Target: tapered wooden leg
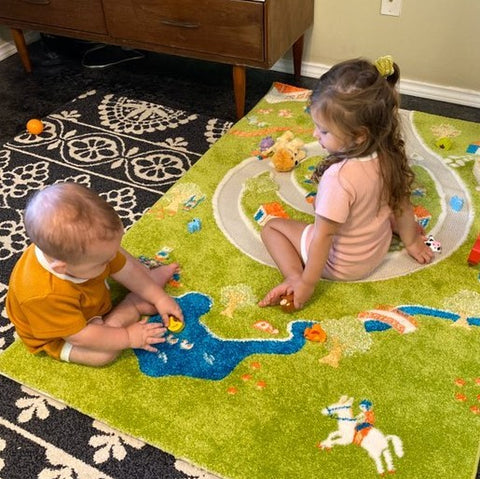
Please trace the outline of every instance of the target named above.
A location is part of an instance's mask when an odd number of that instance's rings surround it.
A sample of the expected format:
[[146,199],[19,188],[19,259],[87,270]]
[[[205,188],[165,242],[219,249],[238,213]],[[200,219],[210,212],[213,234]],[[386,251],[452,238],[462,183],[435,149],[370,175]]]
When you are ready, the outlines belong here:
[[294,75],[295,81],[299,81],[301,76],[301,69],[303,53],[304,41],[304,34],[293,44],[292,48],[294,68]]
[[26,44],[22,29],[11,28],[10,31],[15,44],[22,63],[26,72],[30,73],[32,72],[32,68],[29,55]]
[[246,67],[238,65],[233,65],[233,83],[235,100],[236,110],[237,119],[241,119],[244,115],[245,109],[246,85]]

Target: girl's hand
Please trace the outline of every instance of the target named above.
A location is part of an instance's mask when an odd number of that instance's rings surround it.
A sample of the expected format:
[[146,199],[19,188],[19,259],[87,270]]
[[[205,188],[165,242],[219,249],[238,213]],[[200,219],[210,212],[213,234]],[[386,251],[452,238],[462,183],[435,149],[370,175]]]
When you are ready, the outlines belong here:
[[293,294],[294,296],[294,305],[295,309],[301,309],[312,295],[316,285],[310,285],[303,281],[300,277],[295,279],[291,278],[286,279],[267,293],[267,295],[257,304],[261,307],[277,305],[279,304],[282,296]]
[[426,245],[422,236],[417,236],[414,242],[406,247],[406,249],[410,256],[414,258],[418,263],[423,264],[427,264],[431,262],[434,256],[434,254],[430,248]]
[[147,323],[148,317],[141,320],[126,327],[127,332],[131,348],[137,348],[146,350],[152,352],[157,352],[157,349],[151,345],[165,342],[164,336],[166,329],[162,323]]
[[310,298],[315,290],[315,284],[311,284],[307,283],[300,278],[292,283],[294,298],[294,305],[296,309],[301,309]]
[[261,307],[272,306],[280,304],[281,297],[292,293],[293,291],[292,287],[288,281],[286,280],[269,291],[262,300],[259,301],[258,305]]

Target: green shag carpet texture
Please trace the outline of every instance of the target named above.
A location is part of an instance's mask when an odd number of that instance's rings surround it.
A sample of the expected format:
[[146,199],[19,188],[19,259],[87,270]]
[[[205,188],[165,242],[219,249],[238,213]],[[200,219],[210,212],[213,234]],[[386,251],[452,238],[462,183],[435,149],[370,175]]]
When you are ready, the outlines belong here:
[[[476,210],[480,204],[480,125],[422,113],[401,111],[408,152],[417,176],[413,198],[419,222],[442,246],[431,265],[419,267],[396,240],[382,266],[367,280],[356,282],[320,281],[313,297],[303,310],[287,313],[279,307],[259,308],[256,302],[282,279],[261,243],[259,222],[268,214],[284,213],[293,218],[313,219],[310,200],[314,188],[308,176],[323,154],[314,137],[308,109],[309,91],[276,83],[258,105],[226,133],[125,235],[123,247],[144,261],[181,263],[181,273],[166,288],[184,307],[187,327],[160,346],[157,354],[126,350],[113,365],[98,369],[57,362],[45,356],[30,356],[18,340],[0,356],[1,373],[43,392],[96,419],[221,476],[234,479],[367,478],[394,471],[397,478],[474,478],[480,442],[480,286],[479,279],[480,243],[470,253],[480,232]],[[278,173],[261,153],[262,140],[270,136],[274,140],[287,131],[304,141],[307,156],[292,172]],[[358,445],[354,443],[354,432],[365,404],[373,425]]]

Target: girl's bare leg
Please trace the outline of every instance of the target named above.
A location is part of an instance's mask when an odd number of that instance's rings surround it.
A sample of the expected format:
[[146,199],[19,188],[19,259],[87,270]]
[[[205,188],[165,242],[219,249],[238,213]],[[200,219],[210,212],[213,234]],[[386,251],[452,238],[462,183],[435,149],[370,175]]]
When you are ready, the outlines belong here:
[[302,261],[300,245],[302,233],[307,225],[306,223],[294,220],[280,218],[276,218],[271,220],[266,224],[261,233],[262,239],[269,253],[284,277],[285,281],[278,285],[267,293],[267,295],[259,302],[259,306],[266,306],[276,304],[280,301],[280,296],[290,292],[289,279],[293,279],[298,277],[302,274],[304,266]]
[[[119,327],[126,326],[138,320],[141,315],[150,315],[158,313],[153,305],[134,293],[129,293],[104,319],[105,323],[111,326],[115,326]],[[149,273],[155,282],[164,288],[173,275],[179,271],[179,266],[176,262],[171,264],[160,266],[149,271]]]

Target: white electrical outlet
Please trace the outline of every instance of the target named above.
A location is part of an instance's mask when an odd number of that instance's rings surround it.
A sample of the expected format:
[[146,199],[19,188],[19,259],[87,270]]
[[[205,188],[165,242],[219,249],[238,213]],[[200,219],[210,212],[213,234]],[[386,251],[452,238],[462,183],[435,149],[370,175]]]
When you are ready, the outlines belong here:
[[386,15],[396,16],[400,16],[402,0],[381,0],[381,14]]

